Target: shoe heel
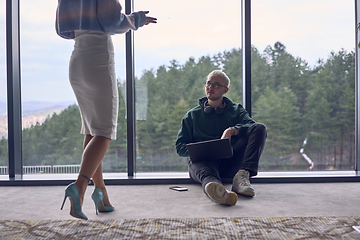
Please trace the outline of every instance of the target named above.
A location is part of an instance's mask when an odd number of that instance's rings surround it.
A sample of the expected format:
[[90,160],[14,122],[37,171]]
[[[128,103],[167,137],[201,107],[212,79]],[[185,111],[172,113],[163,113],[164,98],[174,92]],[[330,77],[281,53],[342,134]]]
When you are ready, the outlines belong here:
[[99,188],[95,188],[92,194],[92,197],[91,195],[93,202],[94,200],[96,215],[98,215],[98,205],[96,205],[100,202],[102,202],[103,198],[103,194],[101,190]]
[[103,202],[103,195],[102,191],[98,188],[95,188],[93,193],[92,194],[92,198],[95,204],[96,215],[97,214],[98,216],[98,212],[110,212],[114,210],[114,207],[112,206],[105,206]]
[[69,197],[71,203],[70,210],[70,215],[74,217],[79,218],[86,220],[88,220],[87,216],[82,212],[80,204],[80,198],[78,189],[75,183],[70,183],[65,190],[65,195],[63,203],[61,209],[62,210],[67,197]]
[[66,193],[61,207],[61,210],[63,210],[63,207],[65,203],[67,197]]
[[95,205],[96,215],[98,215],[98,211],[97,202],[94,201]]

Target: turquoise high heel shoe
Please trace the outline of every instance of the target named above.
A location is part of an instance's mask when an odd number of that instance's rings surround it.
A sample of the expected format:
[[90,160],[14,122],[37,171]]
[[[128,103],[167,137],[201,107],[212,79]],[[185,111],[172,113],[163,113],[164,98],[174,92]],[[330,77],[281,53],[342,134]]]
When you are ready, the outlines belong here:
[[105,206],[103,202],[103,195],[102,191],[98,188],[95,188],[92,194],[92,198],[95,204],[96,213],[98,216],[98,212],[110,212],[114,210],[114,207],[112,206]]
[[78,188],[75,183],[70,183],[65,190],[65,195],[63,203],[61,207],[61,211],[62,210],[66,199],[68,196],[71,203],[70,215],[74,217],[83,219],[88,220],[87,216],[82,212],[80,204],[80,198]]

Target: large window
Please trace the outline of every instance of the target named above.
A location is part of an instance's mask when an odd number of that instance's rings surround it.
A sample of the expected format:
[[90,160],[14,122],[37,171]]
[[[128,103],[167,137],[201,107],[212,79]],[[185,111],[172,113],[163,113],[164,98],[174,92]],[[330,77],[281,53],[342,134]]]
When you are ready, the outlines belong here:
[[[305,0],[251,0],[251,7],[251,94],[252,118],[267,125],[268,135],[265,149],[260,162],[260,172],[272,172],[311,171],[348,170],[345,175],[355,169],[355,140],[355,37],[354,0],[335,1]],[[125,41],[125,34],[112,36],[115,49],[115,62],[119,94],[119,111],[117,139],[112,142],[103,162],[103,168],[106,179],[121,179],[134,168],[127,163],[134,159],[139,178],[156,175],[169,177],[186,176],[188,159],[178,156],[174,146],[181,119],[187,111],[198,104],[198,99],[204,96],[204,84],[207,74],[216,68],[226,72],[231,80],[231,89],[226,95],[235,102],[242,103],[242,93],[241,0],[229,0],[225,3],[217,0],[182,1],[154,0],[133,0],[135,11],[150,11],[149,15],[158,18],[158,23],[145,26],[133,33],[134,39],[133,45]],[[22,167],[25,179],[38,179],[73,178],[78,172],[81,159],[83,137],[80,133],[81,121],[76,100],[68,79],[68,67],[74,41],[60,38],[55,31],[55,14],[57,1],[35,0],[20,1],[20,31],[22,138]],[[0,0],[0,51],[0,179],[8,179],[8,155],[6,49],[6,0]],[[127,115],[133,104],[127,92],[131,67],[127,68],[125,52],[132,54],[128,46],[134,47],[134,64],[135,119],[133,123]],[[132,143],[127,130],[129,121],[135,128],[135,135]],[[134,148],[135,156],[127,155]],[[15,166],[20,166],[21,161],[17,158]],[[126,1],[120,0],[124,11]],[[148,175],[144,172],[157,172]]]
[[350,0],[342,1],[331,0],[326,2],[318,0],[307,1],[301,0],[288,1],[284,0],[252,0],[251,5],[252,23],[252,95],[253,117],[258,121],[264,122],[268,129],[268,137],[265,150],[260,165],[260,171],[323,170],[355,170],[355,165],[355,56],[355,30],[354,1]]
[[57,36],[55,30],[55,19],[56,1],[36,0],[31,2],[25,1],[20,1],[20,33],[22,96],[23,160],[24,174],[45,173],[53,173],[53,166],[80,164],[81,142],[80,136],[73,134],[79,132],[80,122],[78,111],[68,79],[68,62],[73,42],[64,40]]
[[8,134],[7,127],[7,107],[6,74],[6,33],[5,35],[6,30],[5,28],[6,24],[5,17],[6,19],[5,8],[6,10],[5,0],[0,0],[0,42],[0,179],[3,174],[5,177],[8,172],[8,151],[7,138]]
[[[37,0],[35,2],[21,1],[20,14],[21,65],[22,87],[23,166],[25,175],[39,174],[78,173],[80,164],[82,151],[83,137],[80,133],[81,121],[75,97],[69,82],[68,69],[70,56],[74,45],[74,41],[60,38],[55,32],[55,14],[57,1]],[[124,35],[114,36],[114,41],[116,61],[116,73],[118,77],[120,95],[118,130],[118,139],[112,142],[103,162],[103,172],[126,172],[127,166],[126,141],[125,102],[121,90],[125,77]]]
[[[125,34],[121,34],[119,35],[114,35],[112,36],[115,52],[115,66],[116,76],[118,81],[119,97],[119,111],[118,116],[117,135],[117,139],[111,142],[109,149],[103,161],[103,171],[110,173],[127,173],[127,127],[126,104],[126,74],[125,41]],[[122,5],[124,10],[124,5],[123,1],[120,1]],[[121,176],[126,176],[122,174]]]
[[224,69],[230,77],[232,87],[228,96],[239,103],[241,96],[241,61],[240,46],[241,42],[240,35],[241,30],[240,23],[240,1],[236,0],[227,1],[223,4],[217,0],[195,1],[135,0],[135,10],[150,10],[149,16],[158,17],[158,23],[144,27],[135,33],[136,101],[136,152],[137,156],[136,168],[138,172],[179,171],[187,171],[187,159],[178,156],[175,149],[175,141],[182,118],[188,110],[198,104],[198,99],[204,96],[204,84],[207,74],[216,69]]

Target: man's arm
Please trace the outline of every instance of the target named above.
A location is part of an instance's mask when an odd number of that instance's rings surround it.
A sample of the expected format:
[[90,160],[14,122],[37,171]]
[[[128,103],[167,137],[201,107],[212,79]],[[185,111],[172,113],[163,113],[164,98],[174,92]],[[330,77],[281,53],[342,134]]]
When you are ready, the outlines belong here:
[[250,116],[248,112],[240,105],[239,107],[240,109],[239,119],[237,124],[234,126],[238,131],[239,132],[235,135],[239,134],[242,135],[246,133],[247,129],[255,122]]
[[231,138],[232,136],[237,135],[239,134],[239,130],[235,127],[228,127],[230,128],[225,129],[221,137],[221,139],[228,138],[230,141],[231,143]]
[[186,114],[182,120],[181,124],[176,141],[175,145],[176,149],[178,155],[183,157],[187,157],[189,156],[186,144],[192,142],[192,124],[189,116]]
[[240,105],[239,104],[237,111],[238,111],[237,118],[236,122],[239,122],[233,126],[230,126],[224,130],[224,131],[221,138],[228,138],[231,142],[231,138],[232,136],[241,135],[245,134],[248,128],[255,122],[250,116],[246,110]]

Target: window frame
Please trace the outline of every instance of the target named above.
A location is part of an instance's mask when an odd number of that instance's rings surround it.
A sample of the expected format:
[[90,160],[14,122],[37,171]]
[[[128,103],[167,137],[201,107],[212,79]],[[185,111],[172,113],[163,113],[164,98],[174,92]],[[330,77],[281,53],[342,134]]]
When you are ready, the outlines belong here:
[[[28,186],[47,185],[64,185],[74,181],[69,179],[23,180],[22,150],[21,95],[20,40],[20,0],[6,0],[6,48],[7,52],[6,59],[7,68],[8,120],[9,176],[9,180],[3,181],[0,180],[0,185],[17,186],[24,185]],[[155,174],[136,174],[136,161],[135,130],[136,126],[135,109],[135,89],[134,66],[134,35],[132,30],[126,33],[126,77],[127,125],[127,142],[128,168],[126,177],[118,177],[113,179],[107,178],[105,180],[106,184],[158,184],[193,183],[186,173],[170,176],[160,177]],[[347,175],[335,172],[330,173],[322,172],[313,172],[306,174],[300,174],[296,172],[262,174],[252,179],[252,182],[259,183],[294,183],[317,182],[356,182],[360,181],[360,175],[359,171],[360,161],[360,121],[359,117],[360,109],[360,102],[359,75],[360,63],[359,48],[355,47],[356,65],[355,66],[355,122],[355,171],[347,171]],[[243,105],[251,115],[251,0],[241,0],[242,28],[243,74]],[[134,4],[134,0],[125,0],[125,13],[128,14],[132,12]],[[360,0],[355,0],[355,20],[357,24],[360,13]],[[356,32],[355,45],[356,47],[360,37],[360,33]],[[231,182],[231,179],[224,179],[224,182]]]

